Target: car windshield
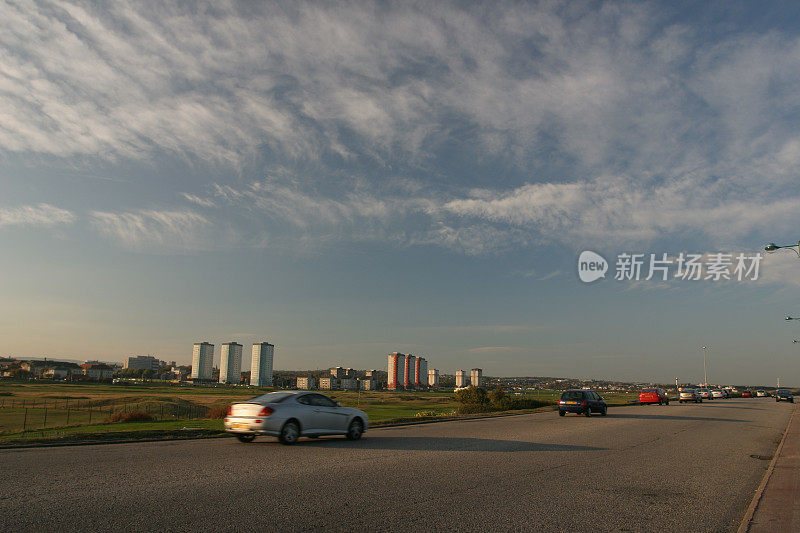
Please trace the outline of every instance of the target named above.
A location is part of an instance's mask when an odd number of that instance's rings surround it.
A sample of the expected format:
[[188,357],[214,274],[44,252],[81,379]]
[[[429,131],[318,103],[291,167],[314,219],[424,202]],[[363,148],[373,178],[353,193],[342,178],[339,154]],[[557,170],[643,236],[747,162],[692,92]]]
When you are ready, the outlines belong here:
[[641,392],[648,393],[656,393],[657,391],[657,389],[643,389],[643,391]]
[[567,391],[562,394],[561,400],[582,400],[583,398],[583,392],[581,391]]
[[289,397],[294,395],[292,393],[284,392],[272,392],[264,395],[253,398],[247,401],[254,403],[279,403]]

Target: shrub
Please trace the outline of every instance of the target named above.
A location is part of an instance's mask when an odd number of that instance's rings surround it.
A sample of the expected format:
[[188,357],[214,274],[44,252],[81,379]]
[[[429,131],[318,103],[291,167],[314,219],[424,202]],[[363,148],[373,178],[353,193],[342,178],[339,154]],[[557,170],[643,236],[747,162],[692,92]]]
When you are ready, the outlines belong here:
[[466,404],[462,404],[458,406],[457,411],[458,414],[468,414],[483,413],[495,410],[487,404],[482,404],[468,403]]
[[210,419],[223,419],[228,415],[229,409],[228,407],[213,407],[208,410],[206,414],[205,418]]
[[468,386],[470,387],[457,391],[455,394],[455,398],[459,403],[464,404],[482,405],[488,403],[486,390],[480,387]]
[[124,422],[147,421],[152,421],[153,417],[145,411],[132,411],[128,412],[114,412],[105,422]]

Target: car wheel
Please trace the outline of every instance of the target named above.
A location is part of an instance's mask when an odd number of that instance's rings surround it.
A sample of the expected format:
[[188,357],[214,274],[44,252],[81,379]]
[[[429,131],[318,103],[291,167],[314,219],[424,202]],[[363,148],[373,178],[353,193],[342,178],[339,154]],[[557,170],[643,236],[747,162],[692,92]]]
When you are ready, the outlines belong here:
[[667,399],[666,404],[668,406],[669,406],[669,402]]
[[589,407],[587,407],[584,413],[586,417],[591,417],[592,415],[591,408]]
[[559,416],[565,416],[565,411],[561,410],[559,410]]
[[607,407],[604,407],[602,411],[601,412],[601,416],[607,416]]
[[360,439],[363,433],[363,423],[358,419],[356,419],[351,422],[346,435],[346,439],[355,441]]
[[281,430],[279,437],[279,441],[283,444],[288,445],[293,445],[298,441],[300,433],[300,429],[297,423],[293,421],[289,421],[284,424]]
[[248,443],[252,442],[255,438],[255,435],[237,435],[237,438],[240,442],[244,443]]
[[658,402],[659,407],[660,406],[662,405],[662,401],[660,399]]

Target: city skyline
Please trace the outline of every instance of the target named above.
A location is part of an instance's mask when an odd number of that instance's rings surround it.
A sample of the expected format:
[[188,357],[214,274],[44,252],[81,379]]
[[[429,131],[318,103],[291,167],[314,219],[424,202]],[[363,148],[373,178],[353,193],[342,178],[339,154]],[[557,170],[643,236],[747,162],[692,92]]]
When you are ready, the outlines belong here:
[[[471,3],[445,1],[425,4],[234,4],[201,8],[153,3],[127,6],[79,3],[67,9],[28,3],[0,5],[2,72],[0,147],[0,247],[8,252],[0,266],[0,356],[122,360],[135,353],[188,363],[187,339],[234,339],[248,347],[266,330],[292,366],[313,368],[336,360],[369,369],[390,352],[434,354],[437,368],[484,368],[493,375],[555,375],[668,383],[703,379],[703,346],[707,346],[708,380],[769,382],[800,373],[796,325],[781,318],[799,312],[800,260],[788,250],[764,255],[757,280],[614,280],[615,259],[625,254],[662,257],[756,254],[770,242],[786,245],[800,240],[800,141],[795,101],[800,76],[798,6],[791,2],[712,4],[675,2],[503,4],[495,10]],[[606,278],[585,284],[578,276],[578,258],[587,250],[609,261]]]

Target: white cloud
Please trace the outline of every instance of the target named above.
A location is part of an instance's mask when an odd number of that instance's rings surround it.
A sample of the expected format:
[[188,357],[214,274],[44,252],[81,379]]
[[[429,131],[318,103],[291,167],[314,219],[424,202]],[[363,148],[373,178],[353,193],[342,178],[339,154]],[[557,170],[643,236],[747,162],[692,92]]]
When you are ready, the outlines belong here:
[[56,207],[46,203],[40,203],[36,205],[23,206],[12,208],[0,208],[0,227],[9,226],[52,226],[70,224],[76,219],[75,215],[70,211]]
[[178,211],[140,210],[142,211],[117,213],[96,211],[91,212],[92,223],[96,230],[113,241],[134,249],[146,251],[189,251],[207,248],[210,244],[200,232],[209,225],[209,221],[200,214],[188,210]]
[[203,198],[189,193],[182,193],[183,198],[190,202],[198,205],[202,207],[214,207],[216,204],[211,200],[207,198]]

